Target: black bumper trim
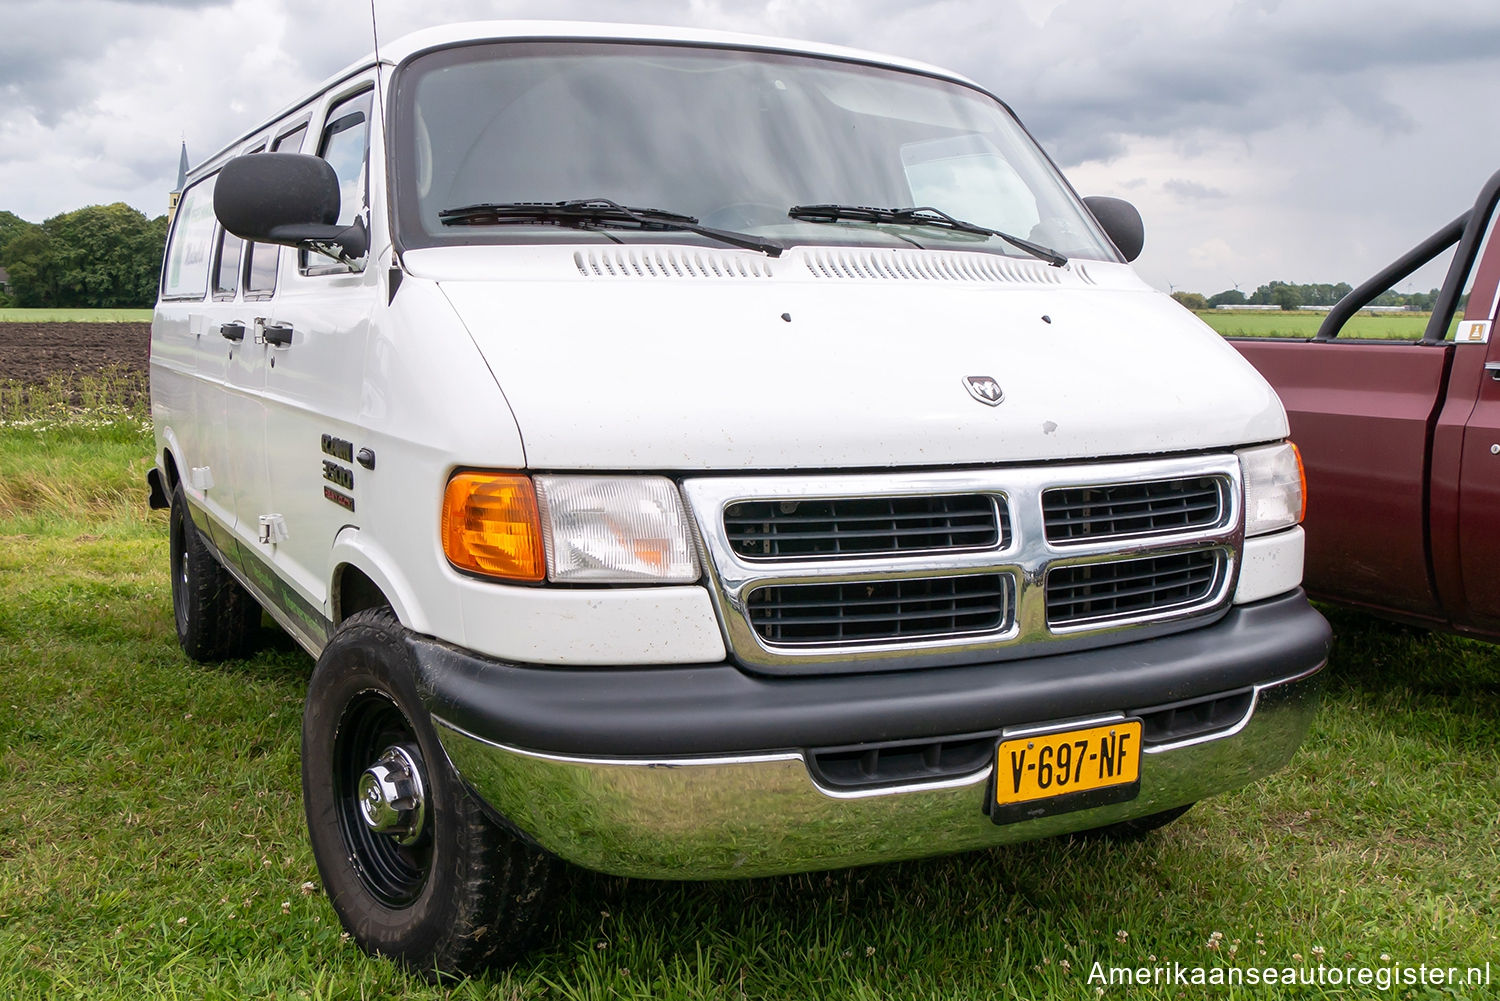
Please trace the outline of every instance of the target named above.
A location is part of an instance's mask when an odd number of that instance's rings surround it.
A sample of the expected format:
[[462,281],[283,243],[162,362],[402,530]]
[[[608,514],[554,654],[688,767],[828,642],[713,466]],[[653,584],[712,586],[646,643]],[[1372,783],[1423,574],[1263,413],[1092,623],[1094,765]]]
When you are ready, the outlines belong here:
[[409,639],[424,700],[432,714],[486,741],[549,753],[590,757],[705,756],[940,736],[1119,711],[1135,706],[1174,702],[1285,679],[1317,669],[1325,662],[1331,645],[1331,629],[1300,592],[1232,609],[1215,624],[1189,632],[1099,649],[983,664],[893,672],[792,677],[752,676],[729,664],[582,669],[520,665],[488,659],[419,635]]

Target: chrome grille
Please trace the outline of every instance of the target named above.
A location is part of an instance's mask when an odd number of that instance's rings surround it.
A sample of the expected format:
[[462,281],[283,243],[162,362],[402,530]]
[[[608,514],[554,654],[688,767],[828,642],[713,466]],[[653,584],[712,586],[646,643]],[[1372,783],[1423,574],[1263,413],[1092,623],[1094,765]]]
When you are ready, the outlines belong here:
[[993,548],[1003,547],[1008,529],[1006,513],[993,497],[984,495],[916,497],[904,496],[771,501],[743,501],[729,505],[724,512],[724,530],[731,547],[740,557],[753,560],[798,559],[835,559],[843,557]]
[[773,585],[756,589],[747,595],[746,605],[753,628],[768,643],[776,645],[813,644],[836,644],[994,632],[1006,629],[1010,618],[1011,583],[1006,575],[988,574],[953,577]]
[[732,658],[747,669],[775,674],[872,671],[995,661],[1099,647],[1189,629],[1222,614],[1234,593],[1243,541],[1241,470],[1236,456],[1230,453],[1136,460],[966,469],[684,477],[682,487],[705,551],[710,588]]
[[1219,549],[1121,561],[1064,566],[1050,571],[1046,584],[1046,613],[1049,626],[1070,626],[1163,611],[1203,601],[1215,592],[1225,555]]
[[1223,522],[1228,508],[1228,481],[1218,477],[1194,477],[1165,480],[1048,489],[1043,493],[1043,512],[1047,540],[1059,544],[1133,538],[1215,527]]

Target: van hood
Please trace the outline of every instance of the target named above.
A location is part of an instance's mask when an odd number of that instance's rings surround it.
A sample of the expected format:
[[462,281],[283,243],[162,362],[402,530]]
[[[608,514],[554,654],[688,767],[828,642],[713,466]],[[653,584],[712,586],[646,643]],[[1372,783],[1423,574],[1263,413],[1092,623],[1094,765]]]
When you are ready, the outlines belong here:
[[[791,251],[773,262],[756,254],[677,248],[466,248],[412,251],[406,264],[414,275],[437,279],[484,357],[517,419],[530,469],[655,470],[838,469],[1034,462],[1215,449],[1280,439],[1288,434],[1284,410],[1265,380],[1213,331],[1122,265],[1075,261],[1062,270],[988,255],[914,251]],[[1004,398],[993,406],[970,388],[971,377],[994,379]]]

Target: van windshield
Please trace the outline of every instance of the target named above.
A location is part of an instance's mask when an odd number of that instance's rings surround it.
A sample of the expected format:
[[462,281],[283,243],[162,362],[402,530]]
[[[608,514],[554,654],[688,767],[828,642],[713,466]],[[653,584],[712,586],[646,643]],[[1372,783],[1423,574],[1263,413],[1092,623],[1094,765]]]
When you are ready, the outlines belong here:
[[[794,207],[835,206],[904,209],[923,207],[1073,257],[1118,261],[1115,252],[1067,186],[1006,109],[985,94],[952,82],[867,64],[741,49],[603,42],[505,42],[438,50],[406,65],[395,84],[393,159],[399,236],[405,247],[468,243],[599,242],[714,243],[701,229],[744,235],[779,246],[825,244],[962,248],[1020,257],[1035,256],[1008,240],[982,232],[925,225],[900,213],[789,214]],[[567,211],[516,212],[517,205],[601,200],[690,218],[695,228],[645,227],[596,217],[582,225]],[[474,211],[486,205],[507,207],[505,212]]]

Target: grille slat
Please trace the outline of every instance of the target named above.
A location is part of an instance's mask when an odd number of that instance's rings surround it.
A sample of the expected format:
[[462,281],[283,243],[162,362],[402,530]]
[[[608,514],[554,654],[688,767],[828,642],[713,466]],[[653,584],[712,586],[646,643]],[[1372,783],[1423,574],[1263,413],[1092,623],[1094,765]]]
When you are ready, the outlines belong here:
[[1048,541],[1059,544],[1104,541],[1211,528],[1223,523],[1227,509],[1227,484],[1220,477],[1207,476],[1147,482],[1048,489],[1043,494],[1043,513]]
[[1144,613],[1153,613],[1203,601],[1211,596],[1222,573],[1224,553],[1218,549],[1113,562],[1067,566],[1052,571],[1047,578],[1047,619],[1050,626],[1077,625]]
[[[1134,579],[1150,581],[1142,585],[1133,587],[1116,586],[1112,581],[1108,593],[1110,598],[1115,601],[1146,596],[1156,597],[1165,592],[1182,588],[1191,588],[1211,584],[1215,575],[1212,567],[1200,571],[1162,576],[1152,575],[1142,575]],[[1071,598],[1049,597],[1049,610],[1060,610],[1067,608],[1088,605],[1099,600],[1091,595]]]
[[[1215,518],[1220,510],[1217,498],[1198,502],[1178,501],[1168,504],[1142,504],[1138,512],[1115,512],[1116,521],[1139,517],[1167,518],[1173,516],[1191,517],[1212,512]],[[1096,504],[1087,501],[1074,504],[1053,504],[1048,506],[1049,527],[1055,524],[1073,521],[1088,523],[1100,518],[1095,512]]]
[[[1011,589],[1009,577],[992,573],[956,577],[774,585],[752,590],[745,601],[751,626],[770,644],[807,645],[945,636],[1004,630],[1011,620]],[[845,609],[868,609],[872,611],[849,612]]]
[[[824,532],[814,533],[802,533],[803,539],[816,535],[829,539],[846,540],[881,539],[890,539],[899,540],[916,537],[928,538],[936,536],[946,540],[969,530],[961,528],[951,528],[945,531],[936,531],[931,528],[889,528],[882,530],[846,530],[841,527],[834,527]],[[746,535],[745,537],[759,539],[763,537]],[[986,533],[992,530],[988,527],[982,527]],[[933,548],[928,545],[921,548]],[[823,524],[829,523],[824,519]]]
[[[874,514],[842,513],[837,514],[805,515],[776,513],[770,516],[758,515],[726,514],[725,521],[726,526],[754,526],[771,520],[778,526],[793,526],[805,524],[871,524],[932,521],[933,515],[929,512],[924,511],[919,513],[886,512]],[[945,516],[952,522],[968,521],[978,525],[993,526],[995,518],[992,512],[987,510],[970,514],[950,513]],[[733,506],[732,511],[753,506],[747,503]]]
[[891,623],[902,623],[928,620],[953,619],[956,613],[952,609],[946,610],[859,615],[842,613],[816,616],[788,615],[760,617],[757,621],[769,627],[788,625],[794,626],[843,624],[847,627],[884,622]]
[[[758,610],[768,613],[789,610],[805,610],[819,606],[816,600],[791,600],[789,601],[763,601],[757,605]],[[877,607],[891,604],[891,598],[864,598],[862,599],[845,599],[841,601],[827,603],[828,608],[846,608]],[[1009,589],[997,588],[992,590],[982,589],[966,592],[965,597],[976,600],[984,598],[1005,598]]]
[[953,496],[850,498],[782,501],[741,501],[726,507],[722,524],[731,547],[741,558],[769,560],[824,559],[848,556],[871,556],[1003,547],[1008,534],[1008,520],[1004,507],[987,495],[957,495]]

